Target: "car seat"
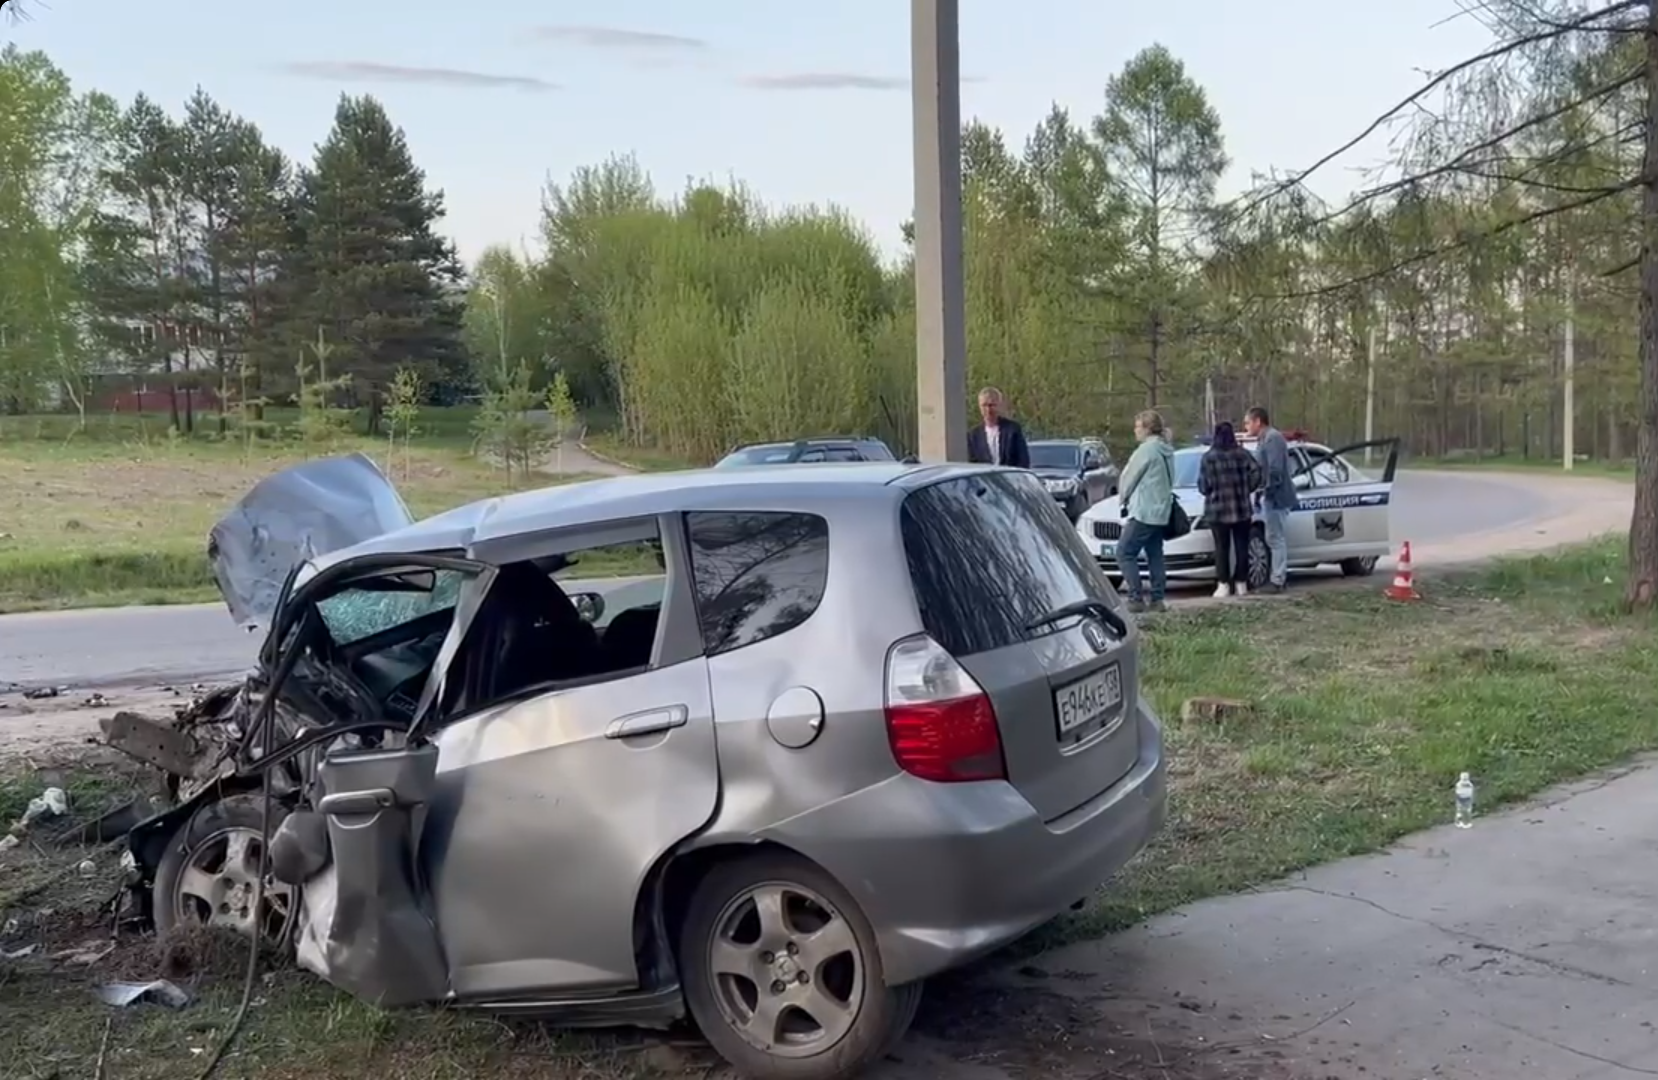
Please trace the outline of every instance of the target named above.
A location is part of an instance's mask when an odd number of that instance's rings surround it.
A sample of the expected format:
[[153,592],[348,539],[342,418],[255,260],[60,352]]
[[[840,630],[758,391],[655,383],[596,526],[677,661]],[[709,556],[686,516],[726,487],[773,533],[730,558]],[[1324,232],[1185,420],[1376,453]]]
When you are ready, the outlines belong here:
[[604,633],[601,643],[606,671],[618,671],[648,666],[651,660],[657,628],[660,620],[661,606],[657,604],[629,609],[615,616]]
[[479,617],[488,623],[481,660],[491,669],[489,698],[499,698],[525,687],[586,677],[597,673],[605,667],[597,632],[581,617],[573,602],[551,577],[529,563],[515,563],[501,568],[489,594],[499,605],[489,603]]

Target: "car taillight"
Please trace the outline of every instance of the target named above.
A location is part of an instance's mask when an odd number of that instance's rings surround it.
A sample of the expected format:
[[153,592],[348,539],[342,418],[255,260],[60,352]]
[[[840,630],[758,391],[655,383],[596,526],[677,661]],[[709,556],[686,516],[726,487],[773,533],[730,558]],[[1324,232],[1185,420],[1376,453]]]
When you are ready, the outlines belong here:
[[938,782],[960,782],[1005,779],[1006,771],[996,717],[989,696],[955,659],[929,636],[920,635],[896,642],[889,651],[886,663],[885,717],[891,747],[899,768],[922,779]]

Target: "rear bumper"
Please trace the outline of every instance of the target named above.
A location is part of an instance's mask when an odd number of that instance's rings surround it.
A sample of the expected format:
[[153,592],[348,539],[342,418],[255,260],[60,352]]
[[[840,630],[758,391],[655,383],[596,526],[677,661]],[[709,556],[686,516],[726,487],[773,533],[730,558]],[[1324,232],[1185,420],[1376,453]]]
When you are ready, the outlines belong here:
[[855,895],[876,931],[888,984],[899,985],[959,966],[1015,940],[1089,896],[1141,850],[1160,829],[1166,815],[1166,788],[1161,725],[1143,697],[1136,710],[1140,753],[1130,773],[1088,803],[1049,823],[1008,783],[934,784],[902,774],[766,831],[765,836],[814,859]]

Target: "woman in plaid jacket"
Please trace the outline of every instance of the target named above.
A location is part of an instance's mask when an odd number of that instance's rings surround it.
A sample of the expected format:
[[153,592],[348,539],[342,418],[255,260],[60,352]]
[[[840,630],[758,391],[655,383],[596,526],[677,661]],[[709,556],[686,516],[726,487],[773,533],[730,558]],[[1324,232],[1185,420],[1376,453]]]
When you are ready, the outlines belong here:
[[1247,594],[1249,536],[1253,517],[1252,495],[1263,486],[1260,466],[1254,455],[1239,445],[1232,424],[1223,422],[1216,425],[1211,447],[1201,460],[1198,481],[1199,491],[1205,498],[1203,518],[1213,534],[1216,562],[1216,597]]

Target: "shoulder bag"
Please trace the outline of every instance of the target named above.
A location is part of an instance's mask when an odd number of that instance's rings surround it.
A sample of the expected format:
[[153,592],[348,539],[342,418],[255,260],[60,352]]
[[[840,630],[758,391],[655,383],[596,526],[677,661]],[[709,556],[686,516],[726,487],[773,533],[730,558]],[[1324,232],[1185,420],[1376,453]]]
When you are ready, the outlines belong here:
[[1171,493],[1171,502],[1168,520],[1164,528],[1164,540],[1180,539],[1190,533],[1192,528],[1192,522],[1175,492],[1174,476],[1171,458],[1165,458],[1165,465],[1169,473]]

